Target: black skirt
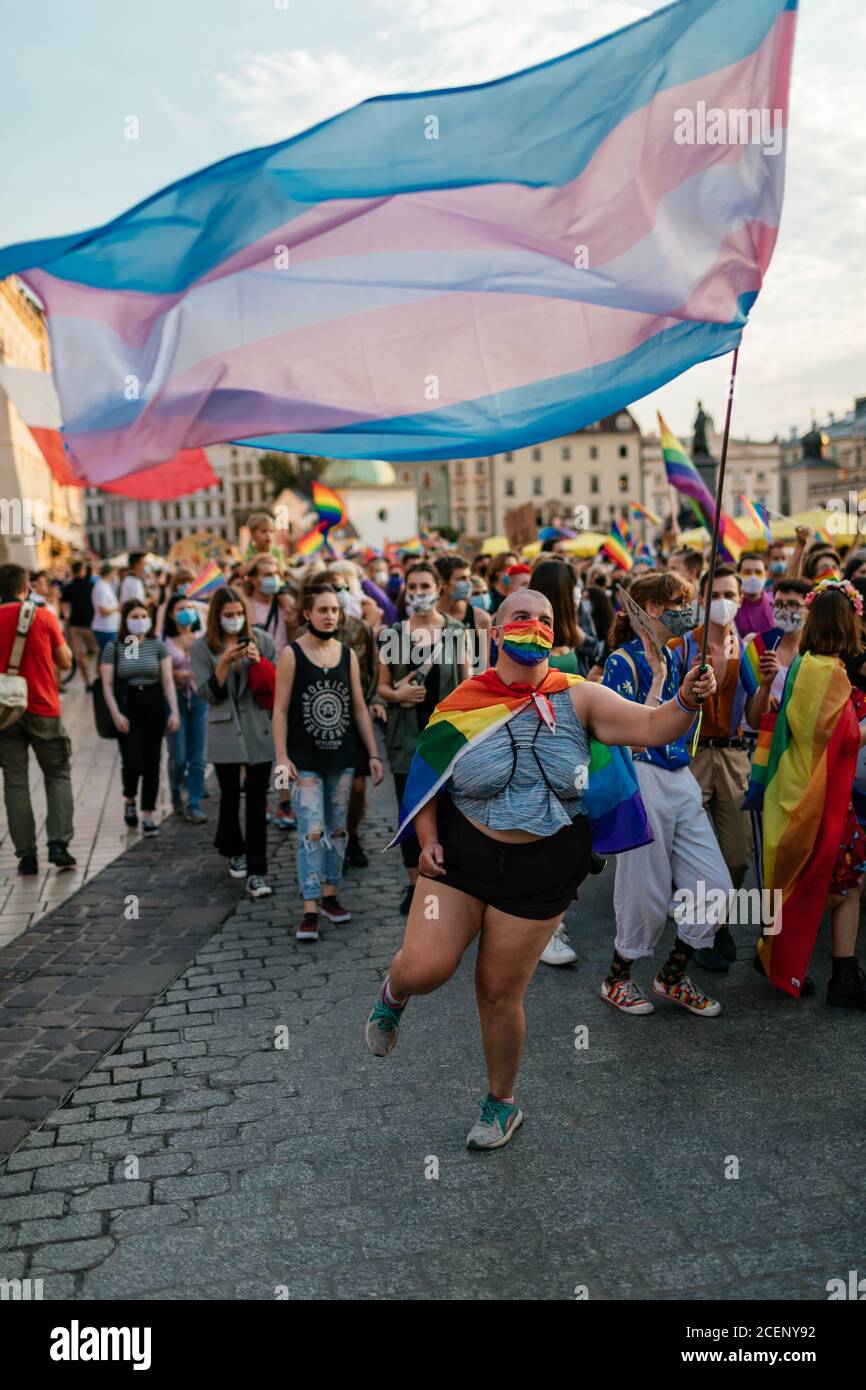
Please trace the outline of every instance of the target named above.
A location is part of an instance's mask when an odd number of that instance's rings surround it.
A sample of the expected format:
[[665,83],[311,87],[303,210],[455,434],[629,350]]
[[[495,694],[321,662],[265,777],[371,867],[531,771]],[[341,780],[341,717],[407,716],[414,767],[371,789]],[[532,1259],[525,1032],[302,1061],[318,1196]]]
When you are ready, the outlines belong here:
[[443,848],[445,875],[428,880],[432,883],[446,884],[506,913],[531,920],[542,920],[562,914],[575,898],[580,884],[589,873],[592,842],[589,822],[581,815],[552,836],[517,844],[504,843],[483,833],[456,808],[448,793],[444,791],[437,800],[438,839]]

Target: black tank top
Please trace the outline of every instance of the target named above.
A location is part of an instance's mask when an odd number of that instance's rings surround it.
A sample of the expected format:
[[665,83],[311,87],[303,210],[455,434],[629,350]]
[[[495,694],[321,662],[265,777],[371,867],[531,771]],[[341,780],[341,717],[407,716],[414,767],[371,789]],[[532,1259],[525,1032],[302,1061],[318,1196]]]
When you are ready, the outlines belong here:
[[335,666],[325,670],[311,662],[296,641],[290,645],[295,656],[296,668],[288,714],[287,753],[298,769],[320,772],[335,772],[356,766],[360,749],[353,716],[350,679],[350,649],[341,645],[339,662]]

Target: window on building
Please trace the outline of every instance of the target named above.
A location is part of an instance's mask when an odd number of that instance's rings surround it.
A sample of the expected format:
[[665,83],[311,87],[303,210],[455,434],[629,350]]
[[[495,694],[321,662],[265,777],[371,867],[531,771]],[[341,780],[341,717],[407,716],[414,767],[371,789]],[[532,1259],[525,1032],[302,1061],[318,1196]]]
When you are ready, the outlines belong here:
[[620,458],[629,458],[629,445],[620,445],[618,448],[618,454]]
[[515,482],[513,478],[505,478],[505,497],[515,497]]
[[532,492],[533,496],[542,496],[542,483],[543,481],[541,477],[535,476],[532,480]]
[[430,471],[425,471],[422,475],[422,486],[424,490],[429,491],[432,487],[432,479]]
[[455,466],[455,473],[456,477],[461,478],[464,476],[464,464],[463,460],[457,460]]
[[486,460],[482,458],[475,461],[475,471],[476,475],[483,475],[486,470]]
[[618,487],[621,492],[630,492],[630,475],[623,473],[618,476]]
[[590,508],[590,523],[594,528],[600,524],[600,510],[598,505],[592,505]]
[[589,478],[589,488],[590,494],[597,495],[600,490],[600,482],[599,475],[595,475],[591,474]]
[[764,470],[760,470],[755,473],[756,481],[762,483],[766,481],[766,475]]
[[114,528],[112,531],[112,545],[114,549],[119,550],[124,548],[126,544],[126,536],[125,531],[121,528]]
[[476,501],[487,501],[487,495],[486,482],[478,481],[480,482],[476,482]]
[[541,449],[536,447],[532,451],[532,461],[540,461],[542,456]]
[[486,513],[482,511],[477,511],[477,528],[479,536],[487,533],[487,522]]
[[513,452],[506,452],[504,456],[504,461],[509,463],[513,462]]
[[570,461],[572,456],[571,446],[562,446],[561,451],[561,457],[563,461]]
[[562,480],[562,490],[564,494],[572,494],[572,479],[571,475],[563,475]]
[[598,457],[598,446],[592,444],[589,449],[589,456],[591,460],[596,460]]
[[466,532],[466,514],[465,510],[458,510],[457,515],[457,528],[459,532]]

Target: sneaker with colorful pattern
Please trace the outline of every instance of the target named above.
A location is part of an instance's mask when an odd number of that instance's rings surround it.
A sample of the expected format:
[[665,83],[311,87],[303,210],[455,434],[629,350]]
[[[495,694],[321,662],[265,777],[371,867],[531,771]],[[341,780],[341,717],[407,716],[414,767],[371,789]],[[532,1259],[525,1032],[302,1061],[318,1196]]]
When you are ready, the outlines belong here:
[[637,983],[628,976],[611,982],[607,978],[603,981],[600,992],[601,997],[621,1011],[629,1014],[644,1015],[654,1011],[654,1006],[645,995]]
[[652,981],[652,990],[654,994],[667,999],[695,1014],[710,1017],[720,1015],[722,1005],[705,994],[693,984],[687,976],[674,983],[666,983],[658,974]]
[[399,1027],[406,1005],[398,1006],[389,1005],[385,1000],[383,987],[368,1018],[365,1031],[365,1036],[368,1048],[375,1056],[384,1057],[390,1054],[397,1045]]
[[489,1092],[486,1099],[478,1104],[482,1113],[467,1136],[466,1145],[469,1150],[487,1150],[500,1147],[508,1143],[524,1120],[524,1113],[516,1104],[496,1099]]

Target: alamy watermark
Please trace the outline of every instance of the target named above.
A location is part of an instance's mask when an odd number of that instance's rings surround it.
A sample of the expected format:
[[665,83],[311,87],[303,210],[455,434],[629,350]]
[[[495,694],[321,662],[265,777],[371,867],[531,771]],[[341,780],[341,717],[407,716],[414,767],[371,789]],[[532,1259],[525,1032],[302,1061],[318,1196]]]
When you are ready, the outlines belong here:
[[24,541],[39,544],[44,538],[45,504],[42,499],[18,498],[0,498],[0,534],[16,537],[21,537]]
[[683,888],[675,890],[673,917],[676,922],[689,925],[714,924],[743,925],[760,928],[764,936],[778,935],[781,931],[782,899],[781,890],[708,887],[705,881],[697,880],[695,889]]
[[761,145],[766,155],[777,155],[782,151],[784,138],[783,111],[779,108],[740,108],[727,110],[708,106],[704,100],[699,100],[693,108],[678,108],[674,113],[674,141],[679,145]]

